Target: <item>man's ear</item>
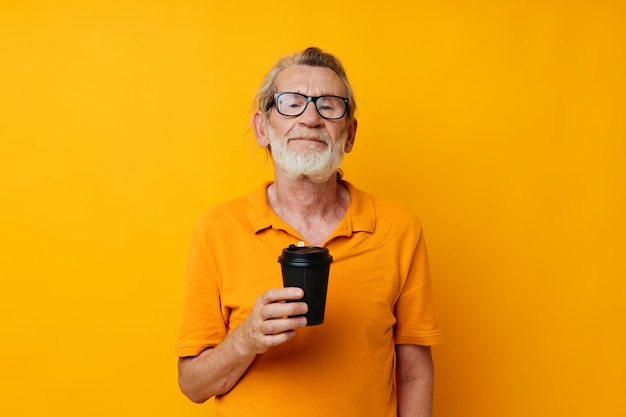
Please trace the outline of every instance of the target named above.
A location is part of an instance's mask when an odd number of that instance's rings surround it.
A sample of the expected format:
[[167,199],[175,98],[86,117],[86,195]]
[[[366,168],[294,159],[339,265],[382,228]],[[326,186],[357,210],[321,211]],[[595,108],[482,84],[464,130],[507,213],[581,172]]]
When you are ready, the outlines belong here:
[[261,112],[257,111],[253,117],[253,122],[254,130],[257,142],[261,147],[266,148],[270,145],[268,130],[268,126],[265,124],[269,122],[267,119]]
[[349,153],[353,149],[358,123],[356,119],[354,119],[351,124],[348,128],[348,135],[344,149],[344,152]]

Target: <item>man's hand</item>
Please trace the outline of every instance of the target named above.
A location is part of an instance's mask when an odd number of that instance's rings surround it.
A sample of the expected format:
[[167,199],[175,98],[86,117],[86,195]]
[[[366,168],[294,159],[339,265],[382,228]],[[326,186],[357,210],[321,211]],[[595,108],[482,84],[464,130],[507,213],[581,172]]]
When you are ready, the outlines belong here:
[[182,392],[195,402],[201,403],[216,395],[225,394],[233,388],[258,354],[266,352],[269,348],[286,342],[295,336],[295,329],[306,326],[306,317],[289,317],[305,314],[309,307],[303,302],[287,302],[301,299],[304,294],[301,288],[275,288],[267,291],[256,300],[252,311],[249,316],[216,347],[207,349],[197,356],[180,358],[178,366],[179,372],[179,385]]
[[269,290],[258,298],[251,313],[237,329],[242,342],[240,347],[243,354],[258,354],[263,353],[273,346],[279,345],[289,340],[295,336],[295,329],[306,326],[306,317],[289,317],[305,314],[308,310],[308,306],[302,302],[294,302],[288,303],[284,302],[301,299],[304,295],[302,288],[291,288],[278,288]]

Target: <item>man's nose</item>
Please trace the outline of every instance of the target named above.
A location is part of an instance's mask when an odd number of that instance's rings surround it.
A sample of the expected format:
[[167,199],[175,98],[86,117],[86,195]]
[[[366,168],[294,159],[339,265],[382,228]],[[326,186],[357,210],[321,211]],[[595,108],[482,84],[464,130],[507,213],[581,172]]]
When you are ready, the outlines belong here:
[[317,126],[323,124],[323,119],[318,112],[315,103],[311,101],[307,105],[304,112],[300,116],[300,122],[309,126]]

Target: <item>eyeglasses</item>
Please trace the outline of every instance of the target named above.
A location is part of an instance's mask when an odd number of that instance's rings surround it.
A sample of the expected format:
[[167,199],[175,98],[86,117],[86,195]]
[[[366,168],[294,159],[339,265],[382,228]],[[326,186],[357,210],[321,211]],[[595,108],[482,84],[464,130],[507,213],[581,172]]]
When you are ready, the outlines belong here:
[[304,113],[309,103],[313,102],[319,115],[323,118],[331,120],[341,119],[347,111],[349,100],[345,98],[337,96],[326,96],[312,97],[297,93],[289,92],[280,92],[274,94],[274,99],[278,113],[285,116],[298,116]]

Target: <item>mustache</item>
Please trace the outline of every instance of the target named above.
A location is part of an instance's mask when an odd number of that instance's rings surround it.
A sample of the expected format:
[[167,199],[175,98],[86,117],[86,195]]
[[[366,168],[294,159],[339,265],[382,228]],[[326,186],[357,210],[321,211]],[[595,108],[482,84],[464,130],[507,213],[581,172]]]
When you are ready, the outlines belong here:
[[299,129],[294,131],[287,135],[286,139],[288,140],[304,138],[309,138],[321,141],[329,145],[331,141],[329,135],[324,132],[318,130],[312,129]]

